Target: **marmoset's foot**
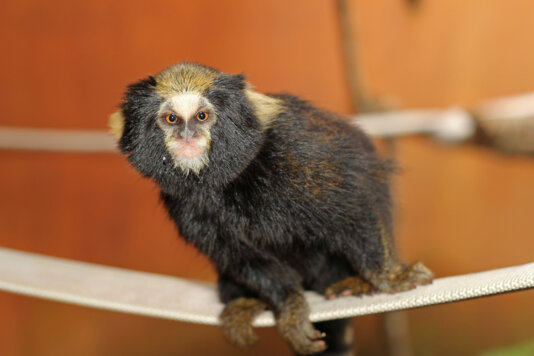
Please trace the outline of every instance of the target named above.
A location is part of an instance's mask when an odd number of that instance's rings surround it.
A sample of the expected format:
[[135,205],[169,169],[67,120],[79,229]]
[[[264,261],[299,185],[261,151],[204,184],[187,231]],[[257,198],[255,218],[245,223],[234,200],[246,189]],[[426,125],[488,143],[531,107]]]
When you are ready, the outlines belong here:
[[281,334],[290,344],[297,353],[304,355],[317,353],[326,350],[326,343],[321,339],[325,336],[315,329],[309,319],[309,308],[307,303],[302,294],[297,293],[288,297],[277,316],[277,327]]
[[256,343],[258,339],[257,336],[253,330],[252,323],[254,319],[266,309],[266,304],[254,298],[246,298],[242,297],[231,301],[227,304],[220,316],[221,323],[226,336],[234,343],[239,346],[251,346]]
[[365,274],[365,278],[377,289],[382,292],[392,293],[404,291],[412,289],[419,285],[423,285],[431,283],[434,276],[431,270],[419,261],[410,265],[398,264],[391,268],[376,272],[370,272]]
[[377,290],[370,284],[358,276],[352,276],[346,278],[331,285],[327,288],[324,294],[327,299],[335,299],[336,297],[353,295],[358,296],[366,294],[371,294]]

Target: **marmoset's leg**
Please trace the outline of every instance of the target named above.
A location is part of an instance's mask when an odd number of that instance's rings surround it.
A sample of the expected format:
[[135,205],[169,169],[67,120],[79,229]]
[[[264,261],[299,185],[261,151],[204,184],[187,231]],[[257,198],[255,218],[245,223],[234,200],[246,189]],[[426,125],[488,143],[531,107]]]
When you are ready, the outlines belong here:
[[355,276],[348,277],[329,286],[325,292],[325,297],[329,299],[333,299],[339,296],[355,295],[356,296],[367,295],[379,292],[394,293],[409,290],[414,288],[418,285],[423,285],[431,283],[433,278],[433,274],[425,265],[419,262],[408,265],[398,263],[388,268],[375,271],[367,271],[363,273],[365,277]]
[[[326,346],[325,342],[321,340],[324,335],[313,327],[308,318],[309,310],[307,303],[300,293],[296,293],[289,296],[282,305],[277,315],[277,328],[285,339],[293,346],[294,350],[300,354],[309,354],[319,352],[324,350]],[[225,308],[221,314],[220,318],[225,334],[231,341],[240,346],[250,346],[256,343],[258,339],[253,329],[252,324],[255,318],[267,308],[266,304],[255,298],[250,298],[240,297],[227,303]]]
[[325,350],[327,345],[322,339],[325,336],[313,326],[309,319],[309,307],[301,292],[297,292],[290,295],[285,301],[276,315],[277,321],[277,328],[284,338],[289,341],[293,348],[298,354],[305,355],[317,353]]
[[385,224],[379,223],[379,230],[383,248],[383,263],[380,269],[361,271],[361,275],[375,288],[379,291],[383,292],[392,293],[404,291],[415,288],[418,285],[423,285],[431,283],[434,276],[431,270],[426,267],[423,263],[417,262],[409,265],[401,263],[398,259],[394,244],[394,240],[392,234],[392,228]]
[[250,346],[256,343],[258,339],[253,329],[252,324],[255,318],[267,308],[267,305],[259,300],[245,288],[234,281],[228,276],[220,274],[218,282],[218,290],[221,301],[226,304],[224,309],[220,316],[223,330],[228,339],[239,346]]
[[358,272],[358,274],[334,283],[326,289],[325,294],[327,298],[332,299],[338,296],[371,294],[377,292],[393,293],[413,289],[418,285],[422,285],[431,283],[433,278],[433,273],[423,264],[419,262],[408,265],[401,263],[398,259],[394,246],[391,228],[387,223],[383,223],[374,216],[370,216],[369,221],[375,221],[376,225],[368,225],[367,236],[380,241],[379,263],[369,263],[370,268],[365,268],[358,259],[366,258],[355,254],[346,253],[345,256]]
[[[245,345],[254,343],[256,338],[251,325],[255,317],[267,307],[272,310],[275,316],[277,328],[298,354],[312,354],[325,350],[326,344],[322,339],[323,335],[315,329],[309,319],[309,307],[301,291],[302,288],[300,278],[296,272],[289,266],[284,264],[268,254],[254,254],[253,249],[248,256],[253,256],[254,261],[237,261],[235,266],[249,266],[253,268],[234,270],[229,269],[227,273],[220,273],[219,288],[221,299],[227,305],[220,317],[226,335],[236,344]],[[253,295],[250,291],[254,291]]]
[[255,318],[267,308],[266,304],[255,298],[250,298],[240,297],[227,303],[220,317],[224,333],[231,341],[239,346],[250,346],[256,343],[258,339],[257,336],[253,330],[252,324]]

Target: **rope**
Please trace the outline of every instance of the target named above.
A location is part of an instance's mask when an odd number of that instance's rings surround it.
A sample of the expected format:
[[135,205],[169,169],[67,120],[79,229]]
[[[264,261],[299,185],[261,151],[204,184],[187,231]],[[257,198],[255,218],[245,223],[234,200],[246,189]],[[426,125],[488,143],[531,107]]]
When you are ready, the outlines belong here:
[[[219,324],[218,317],[223,307],[217,297],[214,284],[173,277],[69,260],[13,250],[0,247],[0,290],[40,298],[108,310],[189,322],[214,325]],[[430,285],[418,287],[410,291],[394,294],[381,294],[359,297],[344,297],[329,301],[314,292],[305,292],[311,309],[310,319],[314,322],[413,308],[462,300],[521,290],[534,288],[534,263],[524,265],[437,279]],[[272,312],[265,312],[255,320],[254,326],[262,327],[275,325]]]
[[[474,131],[474,123],[466,111],[458,108],[451,109],[415,110],[404,110],[392,112],[362,114],[353,116],[351,122],[360,127],[370,135],[378,137],[391,137],[412,134],[425,134],[451,141],[461,141],[470,137]],[[30,150],[60,152],[116,152],[116,141],[108,132],[95,130],[65,130],[26,128],[0,127],[0,149]]]

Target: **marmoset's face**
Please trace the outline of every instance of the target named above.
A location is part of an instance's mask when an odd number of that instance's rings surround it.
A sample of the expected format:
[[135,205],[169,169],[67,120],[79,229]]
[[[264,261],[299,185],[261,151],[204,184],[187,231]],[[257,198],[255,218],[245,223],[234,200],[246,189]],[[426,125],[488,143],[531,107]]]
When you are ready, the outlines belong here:
[[156,85],[155,91],[163,100],[158,110],[157,123],[164,133],[165,145],[177,168],[181,168],[183,172],[187,174],[191,171],[197,173],[209,163],[208,155],[211,139],[210,131],[217,118],[215,108],[203,94],[211,85],[215,76],[213,72],[195,67],[183,66],[177,66],[164,71],[155,77]]
[[173,159],[176,166],[181,168],[187,174],[190,170],[196,173],[208,163],[208,152],[211,140],[210,130],[216,119],[215,110],[208,100],[199,93],[194,91],[186,91],[170,96],[161,106],[158,113],[157,123],[164,133],[165,137],[165,144],[169,153]]
[[[258,151],[262,141],[263,131],[283,109],[279,99],[256,92],[247,87],[243,75],[233,75],[220,72],[208,67],[190,63],[181,63],[168,68],[154,76],[150,76],[129,86],[120,109],[111,116],[109,121],[111,132],[119,141],[119,147],[135,167],[146,176],[154,177],[167,174],[166,179],[179,172],[187,175],[192,172],[198,174],[209,166],[218,168],[217,178],[222,182],[229,178],[221,178],[221,174],[225,174],[229,177],[238,174],[250,161]],[[173,166],[176,172],[169,173]]]

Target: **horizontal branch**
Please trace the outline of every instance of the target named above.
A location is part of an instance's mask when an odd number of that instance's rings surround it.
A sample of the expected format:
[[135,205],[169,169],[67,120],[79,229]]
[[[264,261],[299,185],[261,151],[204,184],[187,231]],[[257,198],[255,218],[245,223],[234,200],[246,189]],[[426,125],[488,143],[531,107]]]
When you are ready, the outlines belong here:
[[[208,283],[161,275],[75,261],[18,251],[0,247],[0,290],[40,298],[108,310],[196,323],[215,325],[219,323],[218,316],[223,307],[217,297],[215,285]],[[314,292],[306,292],[306,296],[311,308],[311,321],[319,321],[407,309],[451,302],[509,292],[534,288],[534,263],[524,265],[437,279],[430,285],[417,287],[413,290],[396,294],[379,294],[361,297],[344,297],[329,301]],[[255,326],[270,326],[274,324],[272,312],[265,312],[255,320]]]
[[[412,110],[365,114],[353,116],[351,122],[355,125],[360,127],[370,135],[378,137],[388,137],[415,134],[427,134],[454,141],[460,141],[471,136],[474,131],[474,123],[466,112],[461,109],[430,109],[428,110]],[[75,152],[111,152],[116,151],[116,143],[112,135],[105,131],[89,130],[68,130],[24,128],[0,127],[0,149],[37,150],[42,151]]]

